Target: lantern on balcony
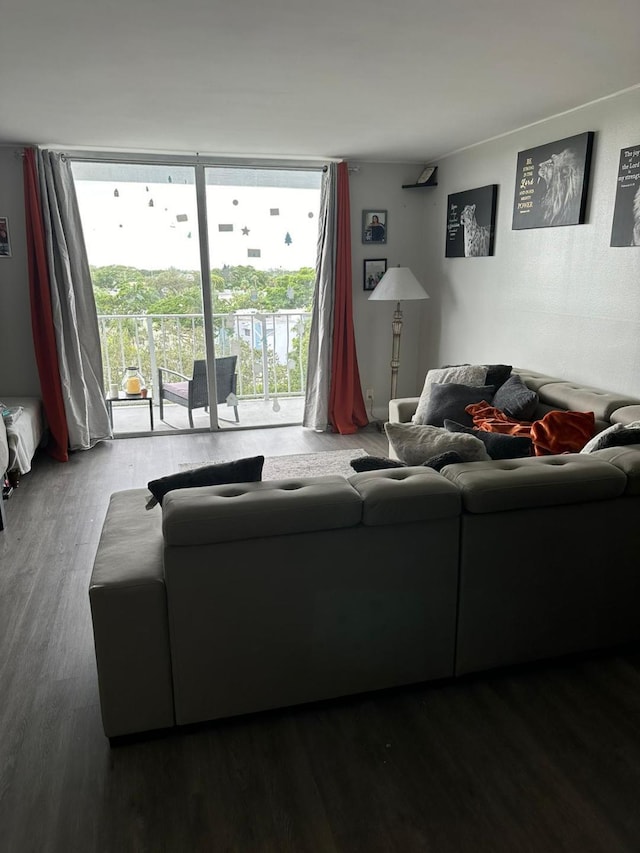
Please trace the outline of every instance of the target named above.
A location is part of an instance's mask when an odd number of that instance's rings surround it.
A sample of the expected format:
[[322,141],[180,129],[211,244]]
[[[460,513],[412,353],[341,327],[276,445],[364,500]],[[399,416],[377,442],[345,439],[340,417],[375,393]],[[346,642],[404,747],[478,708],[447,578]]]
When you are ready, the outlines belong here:
[[145,387],[145,382],[138,366],[133,365],[126,368],[122,383],[122,387],[127,397],[137,397],[141,396],[142,389]]

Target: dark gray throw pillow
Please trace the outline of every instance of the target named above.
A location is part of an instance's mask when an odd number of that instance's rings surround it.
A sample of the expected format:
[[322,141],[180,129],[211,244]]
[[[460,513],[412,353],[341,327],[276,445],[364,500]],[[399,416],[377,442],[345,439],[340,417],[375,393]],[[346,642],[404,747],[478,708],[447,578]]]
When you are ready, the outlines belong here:
[[426,424],[434,426],[443,427],[445,419],[450,419],[469,426],[473,426],[473,419],[465,410],[467,405],[484,401],[491,403],[494,395],[494,387],[489,385],[479,386],[472,386],[454,383],[433,383],[430,388],[430,394],[426,412]]
[[497,390],[492,402],[492,406],[499,409],[509,417],[518,420],[530,421],[533,417],[538,404],[538,394],[527,387],[518,374],[514,374]]
[[366,456],[353,459],[349,463],[353,470],[359,473],[375,470],[407,467],[405,463],[385,457]]
[[[366,472],[374,470],[402,468],[409,467],[406,463],[385,457],[378,457],[366,456],[354,459],[350,461],[350,466],[357,472]],[[463,461],[462,457],[457,451],[447,451],[433,457],[422,463],[422,467],[430,467],[439,472],[446,465],[461,462]]]
[[148,482],[147,486],[152,495],[145,507],[149,510],[158,503],[162,505],[163,498],[170,491],[178,489],[247,482],[261,482],[264,455],[208,465],[166,476]]
[[603,449],[611,447],[624,446],[634,444],[640,444],[640,429],[636,428],[628,428],[624,427],[603,437],[598,445],[598,449]]
[[429,459],[423,463],[423,467],[429,467],[439,472],[446,465],[460,463],[465,461],[458,451],[446,451]]
[[493,385],[496,391],[511,377],[512,365],[494,364],[486,365],[487,369],[487,373],[485,381],[487,385]]
[[453,432],[463,432],[472,434],[483,442],[491,459],[511,459],[527,457],[532,453],[532,440],[525,436],[515,436],[468,428],[461,424],[447,419],[444,424],[447,430]]

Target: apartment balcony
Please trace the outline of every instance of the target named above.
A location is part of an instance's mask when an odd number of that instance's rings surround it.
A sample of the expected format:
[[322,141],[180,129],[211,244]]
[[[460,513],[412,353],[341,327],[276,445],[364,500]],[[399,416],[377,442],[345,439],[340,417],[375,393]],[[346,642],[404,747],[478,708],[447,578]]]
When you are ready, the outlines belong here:
[[[216,356],[237,355],[237,391],[239,423],[234,420],[233,409],[222,403],[217,408],[220,427],[230,429],[301,424],[304,405],[308,333],[311,315],[305,312],[281,311],[270,313],[249,311],[214,315],[213,325]],[[152,402],[145,400],[113,403],[114,435],[127,435],[150,432],[152,414],[154,431],[190,429],[187,408],[164,402],[164,420],[160,420],[156,389],[159,367],[165,367],[190,377],[194,360],[204,358],[204,324],[202,314],[141,314],[136,315],[98,315],[106,395],[111,384],[120,385],[127,365],[137,365],[141,371]],[[194,429],[209,429],[209,415],[205,409],[193,410]]]

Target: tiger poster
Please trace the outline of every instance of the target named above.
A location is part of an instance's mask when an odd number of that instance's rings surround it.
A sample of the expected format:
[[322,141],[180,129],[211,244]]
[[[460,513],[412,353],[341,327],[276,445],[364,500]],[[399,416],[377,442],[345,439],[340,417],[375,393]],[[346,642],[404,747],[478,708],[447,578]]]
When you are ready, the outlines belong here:
[[640,144],[621,149],[620,156],[615,199],[610,246],[615,247],[640,247]]
[[494,254],[495,217],[496,209],[497,185],[494,184],[449,195],[447,207],[446,239],[445,258],[490,256]]
[[513,230],[580,224],[584,223],[588,183],[594,134],[590,131],[520,152],[517,157],[516,178],[512,225]]

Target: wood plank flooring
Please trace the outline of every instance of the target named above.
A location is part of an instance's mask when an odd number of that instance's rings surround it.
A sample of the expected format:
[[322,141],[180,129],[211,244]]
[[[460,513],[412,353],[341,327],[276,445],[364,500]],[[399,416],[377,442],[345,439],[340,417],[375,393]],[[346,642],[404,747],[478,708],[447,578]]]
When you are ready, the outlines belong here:
[[7,530],[0,534],[0,852],[5,853],[187,853],[415,853],[637,853],[640,848],[640,651],[635,647],[476,676],[234,719],[126,742],[112,749],[101,730],[88,598],[88,580],[109,495],[114,490],[145,485],[148,480],[175,471],[179,462],[360,447],[375,455],[386,455],[386,440],[372,428],[347,438],[288,427],[268,430],[129,439],[105,443],[61,465],[41,455],[7,504]]

